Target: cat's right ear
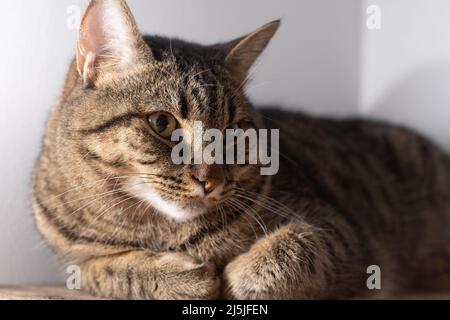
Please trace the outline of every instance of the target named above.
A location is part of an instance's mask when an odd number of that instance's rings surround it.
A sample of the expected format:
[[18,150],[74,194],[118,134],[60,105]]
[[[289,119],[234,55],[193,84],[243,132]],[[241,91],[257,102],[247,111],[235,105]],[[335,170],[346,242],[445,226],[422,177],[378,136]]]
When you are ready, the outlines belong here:
[[122,0],[92,0],[89,5],[83,18],[80,27],[78,39],[76,59],[78,71],[83,80],[85,87],[94,86],[99,77],[108,72],[123,72],[141,62],[149,61],[152,57],[151,50],[146,44],[139,32],[134,18],[126,2]]

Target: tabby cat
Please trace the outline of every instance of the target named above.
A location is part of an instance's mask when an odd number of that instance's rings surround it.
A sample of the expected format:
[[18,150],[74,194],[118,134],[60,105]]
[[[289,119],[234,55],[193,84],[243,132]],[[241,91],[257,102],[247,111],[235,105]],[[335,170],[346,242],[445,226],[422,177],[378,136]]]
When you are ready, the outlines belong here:
[[[278,29],[279,21],[272,22],[246,36],[228,43],[207,46],[154,36],[141,36],[128,6],[122,0],[94,0],[90,4],[82,21],[75,60],[71,66],[62,96],[50,116],[42,152],[33,177],[33,207],[38,229],[65,264],[76,264],[81,268],[81,288],[101,297],[125,299],[313,299],[380,296],[411,290],[450,289],[450,158],[427,140],[408,130],[384,124],[360,120],[335,121],[270,109],[254,110],[244,92],[250,69]],[[251,126],[255,128],[280,129],[280,172],[273,176],[261,176],[259,164],[237,165],[175,165],[171,159],[171,134],[177,127],[190,131],[194,121],[200,121],[208,128],[224,129]],[[382,290],[368,290],[368,266],[380,266]]]

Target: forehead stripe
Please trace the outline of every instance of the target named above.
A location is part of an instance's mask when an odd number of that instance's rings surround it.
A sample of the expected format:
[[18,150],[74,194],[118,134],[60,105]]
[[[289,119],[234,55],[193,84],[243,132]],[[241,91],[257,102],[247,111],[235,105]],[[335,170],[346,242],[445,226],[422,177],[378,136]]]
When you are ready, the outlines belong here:
[[183,119],[187,119],[189,115],[188,105],[185,93],[180,93],[180,100],[181,114]]
[[94,134],[103,132],[113,127],[124,125],[133,119],[138,118],[142,118],[142,114],[140,113],[139,113],[132,112],[117,116],[103,123],[91,128],[83,129],[77,131],[83,134]]
[[231,99],[228,103],[228,123],[231,124],[233,123],[235,116],[236,109],[233,101]]

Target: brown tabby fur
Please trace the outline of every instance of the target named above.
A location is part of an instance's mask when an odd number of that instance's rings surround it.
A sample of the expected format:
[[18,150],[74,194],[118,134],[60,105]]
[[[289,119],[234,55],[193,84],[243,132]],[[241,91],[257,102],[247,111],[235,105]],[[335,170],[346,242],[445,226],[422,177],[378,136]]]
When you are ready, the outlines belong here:
[[[82,288],[103,297],[142,299],[210,299],[214,298],[257,299],[342,298],[377,294],[386,295],[406,290],[427,289],[450,289],[450,158],[427,140],[408,130],[383,124],[360,120],[338,121],[314,118],[273,109],[255,111],[244,94],[245,69],[232,68],[240,63],[249,68],[278,27],[278,22],[255,33],[259,41],[240,39],[225,45],[205,46],[157,37],[143,37],[151,50],[140,56],[140,61],[127,71],[99,70],[92,84],[82,80],[75,61],[71,66],[64,91],[49,120],[43,148],[33,179],[33,206],[39,230],[65,263],[81,265]],[[209,128],[224,128],[239,121],[251,121],[256,127],[280,129],[280,172],[272,177],[260,176],[258,166],[224,165],[227,183],[221,195],[223,201],[220,206],[196,218],[183,222],[172,221],[126,189],[129,178],[139,176],[167,200],[179,202],[188,200],[193,166],[175,165],[170,161],[170,148],[152,133],[144,116],[155,111],[171,112],[184,127],[199,119]],[[366,286],[368,265],[379,265],[382,273],[382,291],[369,291]],[[236,53],[228,60],[230,50]]]

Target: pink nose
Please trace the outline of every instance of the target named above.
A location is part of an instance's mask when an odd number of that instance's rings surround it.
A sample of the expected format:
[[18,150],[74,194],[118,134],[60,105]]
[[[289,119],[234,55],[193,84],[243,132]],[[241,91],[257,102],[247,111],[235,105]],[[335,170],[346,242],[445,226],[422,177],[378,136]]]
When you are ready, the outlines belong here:
[[222,181],[217,179],[213,179],[205,178],[206,179],[200,178],[194,175],[193,178],[195,180],[199,182],[203,187],[205,193],[208,194],[213,192],[222,182]]
[[202,185],[205,194],[209,194],[216,190],[219,186],[223,184],[224,177],[222,165],[202,165],[200,166],[196,166],[194,170],[193,176],[193,180]]

